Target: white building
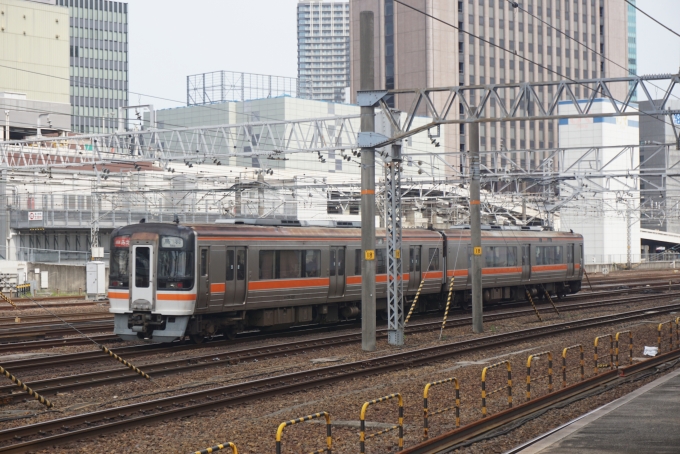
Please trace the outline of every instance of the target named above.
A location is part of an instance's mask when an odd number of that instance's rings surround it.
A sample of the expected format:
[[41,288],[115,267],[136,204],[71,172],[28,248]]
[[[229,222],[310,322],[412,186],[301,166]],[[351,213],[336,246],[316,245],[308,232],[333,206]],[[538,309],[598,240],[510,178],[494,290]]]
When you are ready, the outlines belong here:
[[349,26],[349,1],[299,0],[297,9],[298,51],[298,81],[305,81],[305,86],[300,88],[300,96],[309,99],[342,102],[347,100],[345,90],[350,85]]
[[[578,189],[583,197],[577,197],[560,210],[561,231],[571,230],[584,236],[584,264],[626,262],[629,247],[632,261],[640,261],[639,192],[631,193],[626,192],[624,183],[617,178],[601,178],[588,181],[588,187],[574,188],[580,183],[571,181],[560,185],[560,196],[567,199]],[[631,163],[631,153],[622,153],[623,146],[638,145],[639,116],[604,117],[592,118],[572,118],[559,120],[559,148],[567,148],[561,167],[570,170],[570,174],[581,172],[585,175],[604,166],[607,172],[619,174],[626,171],[636,172],[639,165],[639,158],[635,152]],[[596,99],[591,113],[614,113],[614,109],[608,100]],[[576,110],[571,101],[560,102],[559,114],[575,114]],[[604,147],[595,151],[592,147]],[[584,157],[586,150],[592,150]],[[605,188],[607,192],[599,192]]]

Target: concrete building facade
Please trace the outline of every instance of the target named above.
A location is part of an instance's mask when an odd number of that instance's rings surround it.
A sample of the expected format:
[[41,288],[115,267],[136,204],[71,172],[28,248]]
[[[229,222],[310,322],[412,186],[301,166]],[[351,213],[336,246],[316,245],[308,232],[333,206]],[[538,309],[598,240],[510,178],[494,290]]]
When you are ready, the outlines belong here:
[[70,44],[70,100],[72,107],[72,128],[73,132],[88,133],[113,132],[117,126],[118,107],[128,105],[128,16],[127,3],[107,0],[55,0],[70,16],[69,28]]
[[[626,263],[629,246],[632,262],[639,262],[641,258],[640,222],[638,217],[640,200],[639,193],[629,193],[626,183],[617,178],[598,178],[585,189],[584,197],[577,196],[565,207],[560,210],[560,230],[565,231],[571,230],[584,236],[584,264]],[[617,117],[575,118],[559,120],[559,145],[565,148],[563,168],[570,168],[574,171],[581,171],[585,174],[606,164],[607,172],[634,173],[640,164],[636,159],[630,160],[628,155],[621,150],[637,142],[640,127],[638,116],[621,116]],[[596,99],[591,112],[605,114],[615,112],[609,100]],[[560,196],[568,200],[573,194],[574,188],[573,181],[560,185]],[[570,101],[564,101],[559,106],[560,114],[576,114],[576,109]],[[582,159],[584,152],[594,147],[604,147],[586,159]],[[607,188],[607,192],[599,192],[597,188]]]
[[[55,5],[53,1],[40,2],[17,0],[0,0],[0,121],[2,132],[0,139],[5,137],[5,125],[9,124],[10,139],[17,139],[36,133],[39,115],[45,130],[70,129],[69,86],[69,72],[68,11]],[[49,114],[50,118],[43,114]]]
[[350,34],[349,19],[349,1],[299,0],[297,9],[298,53],[298,80],[305,83],[300,88],[300,96],[308,99],[338,102],[350,102],[345,97],[346,88],[349,87],[350,68],[349,45]]
[[[414,10],[391,0],[350,0],[350,25],[351,91],[354,102],[359,85],[359,15],[362,10],[373,10],[375,21],[375,72],[376,88],[415,88],[516,83],[540,81],[556,81],[564,78],[583,79],[627,76],[632,54],[627,41],[635,39],[635,28],[629,29],[627,3],[614,0],[528,0],[522,3],[525,13],[504,0],[404,0]],[[537,149],[558,146],[556,124],[552,121],[528,121],[497,124],[481,124],[480,129],[480,150],[515,149]],[[449,125],[444,128],[448,153],[468,150],[465,125]],[[396,99],[392,102],[397,109],[408,110],[411,99]],[[575,97],[587,97],[591,93],[585,88],[576,88]],[[507,52],[479,40],[461,31],[478,36],[507,50]],[[575,39],[569,39],[537,19],[532,14]],[[594,49],[623,68],[586,49],[582,44]],[[624,99],[625,88],[614,94],[619,99]],[[544,97],[553,94],[548,88],[538,93]],[[429,115],[423,106],[423,115]]]

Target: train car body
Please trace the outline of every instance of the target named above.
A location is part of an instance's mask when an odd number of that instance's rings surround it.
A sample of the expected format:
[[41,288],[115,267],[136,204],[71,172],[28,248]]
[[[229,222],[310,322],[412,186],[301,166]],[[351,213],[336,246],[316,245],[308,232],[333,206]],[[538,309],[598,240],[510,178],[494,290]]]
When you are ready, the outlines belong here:
[[[115,333],[127,340],[140,338],[158,342],[166,342],[189,335],[197,340],[220,333],[231,337],[241,330],[278,328],[299,325],[331,323],[360,317],[361,311],[361,231],[355,228],[287,227],[230,224],[188,225],[141,223],[116,229],[112,234],[109,287],[110,311],[115,314]],[[484,231],[483,236],[483,298],[485,303],[524,298],[526,290],[538,296],[546,290],[558,295],[580,291],[582,273],[583,239],[577,234],[535,231]],[[446,298],[449,279],[454,278],[454,299],[464,308],[470,300],[470,231],[463,229],[442,230],[404,229],[402,241],[403,292],[410,300],[423,283],[418,309],[422,312],[441,309]],[[376,243],[376,287],[377,309],[381,315],[386,311],[387,263],[384,230],[378,229]]]

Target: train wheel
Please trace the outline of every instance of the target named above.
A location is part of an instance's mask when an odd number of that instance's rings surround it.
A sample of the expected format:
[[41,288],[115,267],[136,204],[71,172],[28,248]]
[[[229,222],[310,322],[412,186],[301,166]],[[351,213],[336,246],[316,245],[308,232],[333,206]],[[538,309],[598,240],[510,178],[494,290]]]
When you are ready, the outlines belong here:
[[202,344],[206,339],[206,337],[204,335],[200,334],[192,334],[191,336],[190,334],[190,339],[193,343],[198,344]]
[[224,334],[226,338],[230,340],[234,340],[236,336],[236,327],[233,325],[231,325],[224,329]]

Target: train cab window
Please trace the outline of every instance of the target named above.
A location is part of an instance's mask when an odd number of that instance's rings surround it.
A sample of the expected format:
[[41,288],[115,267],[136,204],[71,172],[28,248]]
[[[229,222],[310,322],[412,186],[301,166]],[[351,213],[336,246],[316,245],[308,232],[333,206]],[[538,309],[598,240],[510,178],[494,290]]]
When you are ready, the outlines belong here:
[[226,268],[226,280],[229,281],[233,281],[234,277],[235,266],[234,259],[234,251],[230,249],[231,250],[227,250],[226,261],[227,259]]
[[246,255],[246,250],[238,250],[236,256],[237,281],[238,280],[245,280]]
[[428,271],[436,271],[440,270],[439,257],[439,248],[431,248],[429,249],[428,258]]
[[150,283],[150,247],[137,247],[135,250],[135,286],[139,288],[148,288]]
[[208,272],[208,250],[206,249],[201,249],[200,266],[200,272],[201,276],[207,276]]

